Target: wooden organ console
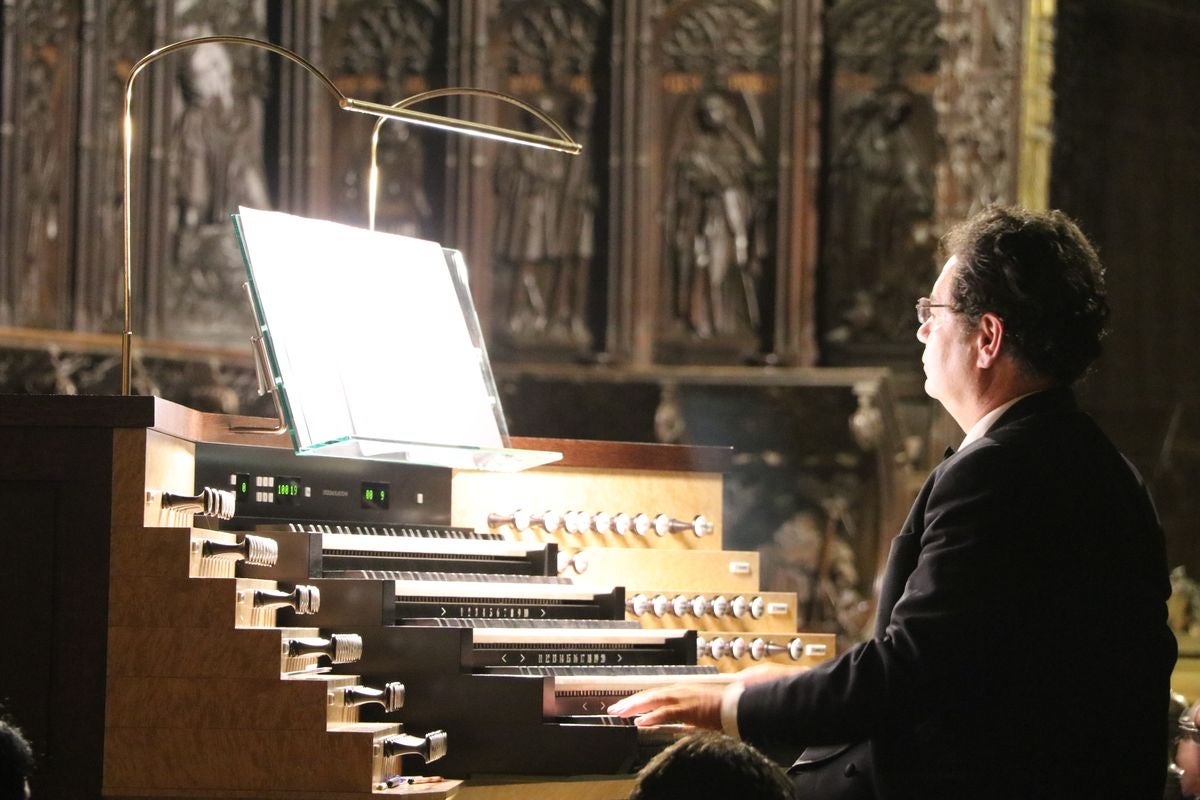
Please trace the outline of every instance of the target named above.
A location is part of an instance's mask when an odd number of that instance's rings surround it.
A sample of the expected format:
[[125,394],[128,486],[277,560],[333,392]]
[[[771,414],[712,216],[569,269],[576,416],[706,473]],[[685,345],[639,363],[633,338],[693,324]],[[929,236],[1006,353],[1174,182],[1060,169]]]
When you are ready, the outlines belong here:
[[731,455],[724,449],[523,439],[519,447],[563,451],[562,462],[520,473],[481,473],[293,455],[287,438],[229,433],[234,418],[203,414],[151,397],[10,397],[0,398],[1,597],[13,620],[10,647],[0,654],[3,703],[43,756],[34,796],[250,798],[353,798],[404,794],[466,798],[550,797],[619,798],[628,794],[631,772],[679,731],[639,728],[604,713],[610,703],[642,688],[678,681],[724,682],[745,666],[769,661],[805,667],[833,657],[833,636],[797,633],[794,595],[760,591],[757,553],[722,550],[722,477]]

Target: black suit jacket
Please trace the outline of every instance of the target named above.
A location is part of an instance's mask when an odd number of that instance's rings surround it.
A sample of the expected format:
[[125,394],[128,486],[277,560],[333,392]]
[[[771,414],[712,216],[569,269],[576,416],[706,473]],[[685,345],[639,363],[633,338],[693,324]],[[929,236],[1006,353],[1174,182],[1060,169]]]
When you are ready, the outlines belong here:
[[821,667],[777,682],[748,686],[737,708],[741,736],[768,749],[859,742],[858,782],[868,775],[881,798],[1161,798],[1164,779],[1169,677],[1177,652],[1166,621],[1167,575],[1162,532],[1147,491],[1136,472],[1063,387],[1024,398],[1006,412],[984,437],[945,460],[926,481],[893,545],[882,581],[874,636]]

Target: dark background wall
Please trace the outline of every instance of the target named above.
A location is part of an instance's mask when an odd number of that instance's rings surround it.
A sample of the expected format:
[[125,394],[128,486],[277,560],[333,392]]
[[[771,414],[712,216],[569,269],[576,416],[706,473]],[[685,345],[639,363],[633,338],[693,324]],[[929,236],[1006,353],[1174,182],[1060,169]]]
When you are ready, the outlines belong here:
[[1056,75],[1056,120],[1050,203],[1077,217],[1096,242],[1106,267],[1113,316],[1107,351],[1096,373],[1083,385],[1082,399],[1150,481],[1167,531],[1171,564],[1186,564],[1191,575],[1200,575],[1200,408],[1200,360],[1188,338],[1200,311],[1200,90],[1200,8],[1195,3],[1122,0],[1063,0],[1059,5]]

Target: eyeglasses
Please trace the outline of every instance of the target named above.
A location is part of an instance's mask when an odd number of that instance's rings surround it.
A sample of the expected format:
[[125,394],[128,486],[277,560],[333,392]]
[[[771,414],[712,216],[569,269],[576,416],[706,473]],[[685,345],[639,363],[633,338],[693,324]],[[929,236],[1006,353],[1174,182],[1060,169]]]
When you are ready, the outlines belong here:
[[915,306],[917,314],[917,318],[920,325],[927,323],[932,317],[931,308],[955,308],[955,304],[944,304],[934,303],[927,297],[922,297],[917,302]]

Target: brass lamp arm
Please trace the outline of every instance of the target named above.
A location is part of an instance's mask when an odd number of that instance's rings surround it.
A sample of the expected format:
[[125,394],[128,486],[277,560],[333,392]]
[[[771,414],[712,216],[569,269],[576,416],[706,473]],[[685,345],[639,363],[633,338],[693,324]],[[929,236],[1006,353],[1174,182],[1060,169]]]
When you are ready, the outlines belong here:
[[[494,90],[466,87],[449,87],[420,92],[397,102],[386,108],[397,111],[427,100],[445,96],[466,96],[492,98],[514,106],[532,115],[552,130],[560,138],[554,139],[534,134],[475,123],[463,122],[479,129],[478,135],[561,151],[573,155],[578,155],[582,149],[556,121],[535,107],[513,96]],[[370,145],[370,164],[368,190],[368,229],[374,231],[375,227],[379,176],[378,161],[378,143],[381,129],[384,123],[393,117],[381,114],[374,125]],[[361,101],[350,100],[351,106],[364,105]],[[503,136],[495,134],[502,130]],[[408,112],[415,115],[422,112]]]

